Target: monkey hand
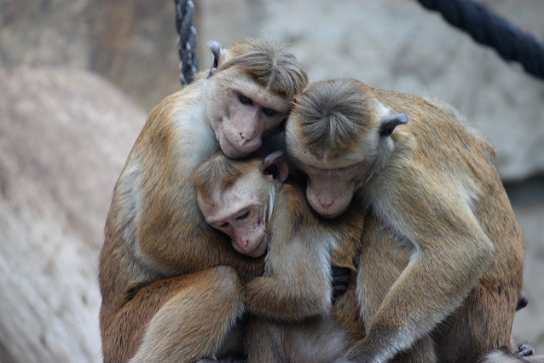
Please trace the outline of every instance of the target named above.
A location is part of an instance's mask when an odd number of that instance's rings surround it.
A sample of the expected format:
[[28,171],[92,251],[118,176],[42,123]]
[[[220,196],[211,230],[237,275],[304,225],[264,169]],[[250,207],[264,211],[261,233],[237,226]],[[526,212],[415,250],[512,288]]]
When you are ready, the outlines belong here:
[[332,294],[331,299],[333,305],[347,290],[350,278],[350,270],[347,268],[338,267],[333,265],[331,270],[332,274]]

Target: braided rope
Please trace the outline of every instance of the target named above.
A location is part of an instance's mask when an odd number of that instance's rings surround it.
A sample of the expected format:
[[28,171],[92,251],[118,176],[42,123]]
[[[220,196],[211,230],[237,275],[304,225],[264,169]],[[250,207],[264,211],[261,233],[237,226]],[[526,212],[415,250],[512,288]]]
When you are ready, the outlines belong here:
[[448,23],[468,33],[476,42],[493,48],[504,60],[519,62],[526,72],[538,78],[544,79],[544,45],[531,35],[523,32],[512,25],[505,19],[497,15],[483,5],[473,0],[418,0],[421,5],[430,10],[438,11]]
[[192,0],[174,0],[176,17],[175,23],[178,34],[178,51],[180,59],[179,78],[182,85],[186,85],[192,82],[196,73],[199,71],[198,58],[196,52],[196,29],[193,25],[194,9],[194,5]]

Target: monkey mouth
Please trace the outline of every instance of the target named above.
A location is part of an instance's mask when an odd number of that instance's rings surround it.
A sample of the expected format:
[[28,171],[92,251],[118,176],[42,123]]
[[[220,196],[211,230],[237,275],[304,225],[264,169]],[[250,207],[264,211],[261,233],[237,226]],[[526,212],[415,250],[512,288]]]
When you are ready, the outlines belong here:
[[225,155],[229,158],[233,159],[237,159],[242,158],[248,154],[241,151],[229,142],[227,137],[221,137],[220,140],[220,145],[221,149]]
[[245,251],[247,252],[243,253],[252,258],[257,258],[261,257],[266,254],[266,253],[268,249],[268,239],[266,235],[265,235],[261,241],[250,251]]
[[349,202],[348,204],[344,206],[344,205],[337,204],[333,206],[326,207],[322,206],[319,202],[310,202],[310,205],[314,211],[322,217],[326,219],[333,219],[339,216],[344,213],[347,209],[349,205]]
[[219,139],[219,142],[222,150],[226,156],[232,159],[238,159],[243,158],[258,150],[262,143],[262,139],[255,139],[243,145],[238,145],[237,141],[232,141],[224,132]]
[[324,218],[329,219],[333,219],[341,215],[345,210],[344,208],[343,210],[336,212],[318,212],[319,215]]
[[239,159],[244,157],[248,155],[255,150],[245,149],[238,147],[230,141],[228,137],[223,134],[219,140],[220,146],[223,152],[228,158],[235,159]]

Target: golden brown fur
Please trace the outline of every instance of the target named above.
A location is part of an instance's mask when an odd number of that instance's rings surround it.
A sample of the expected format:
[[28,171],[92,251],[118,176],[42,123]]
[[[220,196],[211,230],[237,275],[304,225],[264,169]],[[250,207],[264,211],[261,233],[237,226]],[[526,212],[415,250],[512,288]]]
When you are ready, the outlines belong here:
[[307,84],[308,80],[306,73],[300,71],[300,66],[294,56],[278,47],[270,44],[271,40],[261,39],[248,39],[237,43],[237,45],[229,50],[228,57],[225,61],[220,64],[217,70],[219,72],[232,68],[244,69],[251,78],[258,84],[271,92],[287,99],[292,100],[302,89]]
[[[212,68],[212,76],[205,78],[201,75],[197,81],[163,100],[151,113],[130,154],[124,169],[116,185],[105,229],[105,241],[101,252],[99,278],[102,300],[100,322],[104,362],[126,362],[138,352],[133,361],[190,362],[202,357],[211,357],[228,352],[228,340],[243,312],[242,283],[263,273],[263,260],[250,258],[237,253],[229,246],[229,239],[207,226],[198,210],[195,188],[188,179],[193,170],[207,158],[219,144],[217,138],[229,130],[236,136],[236,127],[244,125],[245,119],[233,119],[233,114],[218,106],[226,104],[241,115],[247,115],[257,127],[251,135],[255,143],[234,149],[239,157],[255,151],[265,133],[280,125],[295,93],[305,85],[305,73],[290,56],[286,71],[279,60],[286,55],[265,41],[250,40],[221,53],[218,65],[222,66],[222,59],[232,61],[233,65],[225,72]],[[240,65],[234,64],[237,56],[247,55],[256,62],[277,66],[282,76],[268,79],[267,87],[283,92],[282,96],[274,95],[253,82],[244,79],[253,77]],[[240,94],[253,98],[251,105],[242,104],[222,87],[236,80]],[[261,113],[262,109],[280,107],[273,116]],[[186,323],[201,332],[180,329]],[[261,118],[269,120],[268,128],[259,126]]]
[[[241,161],[230,160],[219,154],[202,164],[191,177],[197,188],[199,204],[203,212],[213,213],[213,207],[200,204],[204,203],[217,207],[221,202],[229,204],[229,200],[216,200],[218,194],[226,195],[229,189],[243,188],[247,196],[258,192],[262,212],[274,208],[267,226],[268,249],[264,275],[248,282],[244,290],[246,309],[253,315],[248,324],[245,345],[249,362],[329,362],[338,357],[358,335],[364,333],[363,323],[359,316],[355,290],[356,268],[353,263],[360,252],[360,237],[366,215],[360,205],[356,205],[335,222],[323,220],[313,214],[304,197],[304,192],[296,183],[289,181],[276,187],[265,180],[267,173],[261,174],[259,167],[262,157]],[[351,269],[351,282],[346,293],[340,298],[336,305],[331,306],[330,264]],[[237,184],[236,176],[241,180],[242,176],[251,180],[249,191],[247,184]],[[277,188],[272,203],[269,198],[269,188]],[[215,175],[216,179],[210,182],[209,175]],[[276,171],[282,168],[274,165]]]
[[[344,214],[334,220],[322,219],[312,212],[305,198],[303,189],[291,179],[277,187],[272,214],[268,223],[269,242],[264,275],[249,282],[245,288],[245,300],[248,311],[255,315],[249,321],[245,347],[251,362],[330,362],[341,356],[347,349],[365,336],[365,325],[375,313],[388,290],[408,263],[409,254],[406,248],[396,243],[376,219],[368,215],[360,203],[353,203]],[[266,168],[262,175],[259,171],[260,157],[242,161],[229,160],[220,154],[207,161],[195,171],[191,179],[197,186],[201,211],[214,215],[213,208],[200,203],[218,206],[220,201],[215,199],[219,195],[227,195],[230,189],[242,188],[232,176],[250,178],[252,183],[242,185],[246,194],[261,193],[259,201],[263,210],[269,211]],[[330,264],[349,269],[351,272],[347,292],[330,306]],[[400,362],[431,362],[435,358],[431,338],[426,338],[417,343],[410,352],[406,352],[395,359]],[[208,175],[222,175],[210,183]],[[223,179],[235,182],[227,186]],[[362,295],[364,301],[357,302]],[[229,199],[221,201],[229,204]]]
[[[369,318],[367,334],[345,357],[373,362],[381,361],[414,344],[418,339],[431,335],[436,345],[437,359],[441,362],[473,362],[492,349],[503,348],[514,351],[510,338],[514,314],[522,283],[523,245],[521,233],[499,177],[488,156],[495,154],[491,144],[475,130],[462,124],[451,107],[407,94],[373,88],[354,80],[335,80],[311,85],[298,99],[287,125],[288,152],[309,176],[307,195],[312,206],[332,216],[338,214],[355,193],[370,207],[372,214],[394,239],[410,248],[410,263],[383,298],[378,310],[373,313],[363,313],[365,319]],[[349,121],[362,124],[365,131],[342,124],[342,117],[334,116],[341,124],[328,128],[358,141],[346,151],[328,140],[336,138],[334,133],[325,138],[327,154],[314,154],[310,145],[312,129],[308,125],[329,122],[337,101],[345,98],[360,100],[363,109],[372,108],[371,117]],[[357,102],[351,102],[345,111],[346,120],[357,114]],[[326,105],[329,109],[321,110],[319,117],[308,105]],[[396,114],[396,122],[392,128],[384,121]],[[362,292],[359,298],[363,305],[368,297]]]

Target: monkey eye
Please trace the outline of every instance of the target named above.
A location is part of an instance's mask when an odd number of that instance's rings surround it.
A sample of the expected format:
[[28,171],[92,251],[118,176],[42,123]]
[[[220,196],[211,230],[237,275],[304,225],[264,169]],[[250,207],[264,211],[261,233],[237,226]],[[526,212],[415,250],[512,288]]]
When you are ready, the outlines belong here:
[[265,115],[270,117],[274,116],[278,114],[278,112],[272,109],[268,108],[263,108],[262,111]]
[[239,94],[238,98],[240,103],[244,104],[245,105],[253,105],[253,101],[249,98],[242,94]]
[[246,211],[235,219],[239,220],[242,220],[248,217],[250,213],[250,211],[248,210]]
[[219,224],[219,228],[227,228],[229,224],[228,222],[225,222],[220,225]]

